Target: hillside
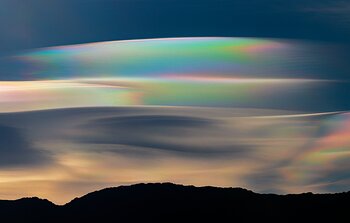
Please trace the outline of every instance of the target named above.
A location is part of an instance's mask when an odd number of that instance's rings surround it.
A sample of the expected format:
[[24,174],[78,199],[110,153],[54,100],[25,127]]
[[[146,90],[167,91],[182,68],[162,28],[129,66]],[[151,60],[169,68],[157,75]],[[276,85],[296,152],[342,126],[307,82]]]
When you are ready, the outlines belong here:
[[35,198],[27,198],[14,201],[0,201],[0,215],[4,222],[168,222],[199,222],[203,221],[218,222],[251,222],[255,221],[278,222],[324,221],[333,222],[350,222],[348,211],[350,207],[350,193],[326,194],[314,194],[310,193],[293,195],[258,194],[248,190],[237,188],[198,187],[177,185],[169,183],[156,184],[139,184],[105,189],[90,193],[80,198],[75,199],[63,206],[56,205],[48,201]]

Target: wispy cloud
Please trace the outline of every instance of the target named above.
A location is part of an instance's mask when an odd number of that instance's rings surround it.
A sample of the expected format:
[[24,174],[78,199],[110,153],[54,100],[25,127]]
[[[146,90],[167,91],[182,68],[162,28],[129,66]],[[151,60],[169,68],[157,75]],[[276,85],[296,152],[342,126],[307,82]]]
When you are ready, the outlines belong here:
[[21,167],[36,166],[49,163],[52,161],[50,155],[49,157],[49,152],[45,152],[33,146],[33,142],[26,138],[18,128],[11,127],[3,125],[0,125],[0,168]]
[[348,1],[331,1],[324,3],[320,3],[306,7],[303,8],[302,11],[307,12],[321,14],[330,18],[333,18],[340,22],[346,22],[346,23],[350,22],[350,2]]
[[314,12],[335,13],[345,13],[350,12],[350,3],[347,1],[330,1],[332,2],[318,4],[314,6],[308,7],[303,10],[307,11]]
[[[0,134],[5,137],[0,138],[0,191],[9,191],[2,197],[13,198],[21,195],[46,197],[59,203],[65,202],[73,197],[83,194],[79,187],[70,185],[84,185],[84,192],[108,186],[141,182],[168,181],[179,183],[199,185],[240,186],[261,192],[292,193],[309,191],[320,192],[339,191],[348,189],[346,182],[350,180],[348,172],[350,165],[345,165],[349,159],[347,155],[350,148],[347,133],[344,129],[349,128],[349,115],[345,113],[323,113],[311,115],[290,115],[285,111],[252,109],[179,107],[123,107],[119,108],[88,108],[66,109],[0,114]],[[25,168],[7,168],[12,166]]]
[[202,118],[193,116],[167,115],[157,114],[159,115],[126,115],[99,119],[89,122],[80,128],[88,130],[82,132],[83,134],[77,138],[78,142],[96,146],[93,151],[104,151],[117,153],[121,155],[141,156],[145,157],[156,156],[159,152],[166,153],[170,155],[183,156],[197,158],[230,157],[230,158],[237,157],[241,158],[250,153],[251,146],[237,142],[233,140],[229,141],[227,135],[230,131],[229,128],[222,126],[221,122],[215,119],[208,118]]

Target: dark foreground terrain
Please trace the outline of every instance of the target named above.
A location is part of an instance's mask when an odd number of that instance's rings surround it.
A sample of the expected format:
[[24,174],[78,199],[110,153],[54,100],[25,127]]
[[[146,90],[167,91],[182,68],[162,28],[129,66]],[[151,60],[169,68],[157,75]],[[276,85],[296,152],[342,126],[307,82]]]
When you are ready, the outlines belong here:
[[106,189],[88,194],[80,198],[75,199],[64,206],[58,206],[48,201],[37,198],[25,198],[13,201],[0,201],[0,222],[161,222],[165,223],[178,222],[307,222],[350,222],[350,192],[334,194],[313,194],[309,193],[296,195],[286,195],[258,194],[244,189],[236,188],[197,187],[176,185],[168,183],[161,184],[140,184]]

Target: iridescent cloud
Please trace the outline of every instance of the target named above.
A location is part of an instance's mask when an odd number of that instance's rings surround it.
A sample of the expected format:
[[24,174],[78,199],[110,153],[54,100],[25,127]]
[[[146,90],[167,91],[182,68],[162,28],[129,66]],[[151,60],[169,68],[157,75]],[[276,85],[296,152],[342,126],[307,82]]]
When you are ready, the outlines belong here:
[[245,187],[259,192],[292,193],[309,191],[320,192],[338,191],[349,190],[348,184],[343,183],[350,180],[343,173],[350,170],[350,165],[336,165],[340,162],[348,161],[350,148],[348,137],[342,137],[347,130],[342,122],[332,121],[349,117],[348,113],[303,114],[272,110],[251,109],[176,107],[165,107],[78,108],[1,114],[0,119],[0,130],[13,129],[20,138],[17,144],[8,144],[12,142],[1,137],[0,145],[12,148],[23,140],[27,143],[15,150],[1,152],[3,160],[12,160],[12,162],[2,161],[0,168],[0,195],[4,198],[14,198],[24,196],[39,196],[48,198],[58,203],[64,203],[75,197],[94,190],[108,186],[141,182],[169,181],[178,183],[200,185],[235,186]]
[[24,53],[16,57],[26,66],[19,79],[61,79],[83,77],[160,77],[172,75],[226,76],[250,77],[259,76],[263,77],[270,76],[281,77],[292,73],[296,64],[301,65],[300,58],[309,56],[302,53],[297,53],[304,45],[281,40],[258,39],[252,38],[180,38],[176,39],[162,39],[106,42],[56,47],[41,49]]
[[[142,106],[146,105],[161,106],[204,106],[266,108],[308,111],[331,111],[345,106],[339,105],[334,108],[327,103],[333,100],[341,83],[337,80],[318,79],[316,66],[324,62],[318,61],[319,51],[317,47],[300,42],[274,39],[240,38],[179,38],[177,39],[161,39],[126,41],[117,41],[54,47],[29,51],[13,57],[22,71],[13,75],[16,81],[0,82],[0,112],[35,110],[54,108],[106,106]],[[315,95],[323,99],[317,104],[314,103]],[[349,87],[342,83],[341,89]]]
[[[144,78],[84,79],[55,80],[41,81],[14,81],[0,82],[0,112],[7,112],[74,107],[115,106],[142,106],[146,105],[159,106],[182,106],[257,107],[268,108],[285,106],[286,100],[294,100],[294,104],[290,101],[290,108],[296,110],[310,98],[304,97],[301,101],[300,92],[303,92],[306,96],[310,91],[310,86],[318,87],[320,90],[324,89],[323,81],[302,79],[235,78],[189,77],[184,78],[174,77],[167,77],[165,78]],[[300,91],[295,94],[291,91]],[[301,103],[297,101],[300,98]]]
[[74,197],[103,187],[142,182],[167,181],[186,184],[228,186],[241,186],[261,192],[290,193],[310,191],[324,192],[349,190],[350,180],[349,172],[350,128],[349,107],[350,87],[348,82],[335,79],[323,78],[322,72],[327,72],[327,62],[318,45],[287,40],[246,38],[182,38],[107,42],[53,47],[24,52],[12,58],[18,67],[11,80],[0,80],[0,132],[4,137],[0,137],[0,198],[15,198],[23,196],[41,196],[59,203],[67,202]]

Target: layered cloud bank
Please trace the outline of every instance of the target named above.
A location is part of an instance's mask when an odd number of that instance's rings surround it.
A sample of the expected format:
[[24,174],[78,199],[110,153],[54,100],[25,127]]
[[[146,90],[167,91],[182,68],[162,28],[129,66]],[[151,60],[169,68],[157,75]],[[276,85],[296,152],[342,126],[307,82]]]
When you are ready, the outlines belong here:
[[329,113],[309,115],[297,114],[275,115],[277,111],[265,110],[170,107],[146,107],[140,108],[125,107],[123,108],[88,108],[66,109],[4,114],[0,116],[0,130],[9,137],[1,137],[0,197],[7,198],[37,195],[48,198],[59,203],[64,203],[72,198],[92,190],[108,186],[141,182],[171,181],[178,183],[199,185],[240,186],[262,192],[293,193],[309,191],[320,192],[331,192],[348,190],[349,179],[347,174],[350,170],[348,163],[350,146],[349,135],[350,113]]
[[350,146],[349,83],[333,68],[337,60],[325,46],[284,40],[245,38],[184,38],[96,43],[48,48],[25,52],[9,59],[14,64],[12,74],[0,80],[0,132],[4,137],[0,137],[0,198],[15,198],[25,196],[40,196],[62,203],[90,191],[103,187],[142,182],[168,181],[185,184],[247,187],[259,192],[292,193],[309,191],[320,192],[331,192],[349,190],[349,152]]
[[325,111],[346,110],[350,103],[344,99],[350,96],[348,81],[343,81],[339,70],[334,68],[341,58],[336,58],[325,45],[274,39],[240,38],[181,38],[179,39],[162,39],[106,42],[47,48],[25,52],[9,59],[12,70],[0,83],[0,112],[35,110],[54,108],[106,106],[141,106],[145,105],[162,106],[194,106],[260,108],[321,112]]

